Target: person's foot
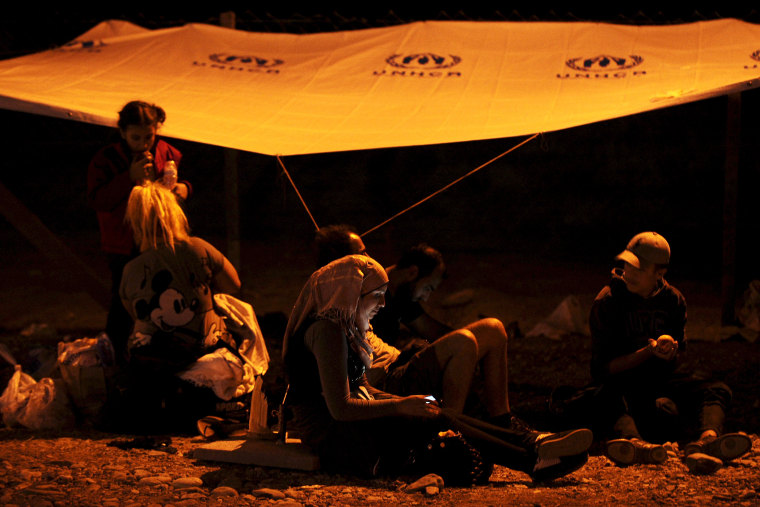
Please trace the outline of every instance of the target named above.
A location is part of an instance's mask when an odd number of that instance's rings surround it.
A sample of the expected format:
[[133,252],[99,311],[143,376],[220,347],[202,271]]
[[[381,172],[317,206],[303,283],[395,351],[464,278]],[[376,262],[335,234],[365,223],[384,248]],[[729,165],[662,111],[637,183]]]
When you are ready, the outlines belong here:
[[723,461],[729,461],[739,457],[750,451],[752,446],[751,439],[742,431],[737,433],[729,433],[719,436],[707,436],[686,445],[684,449],[684,455],[687,456],[697,453],[707,454]]
[[535,460],[526,471],[535,482],[549,481],[569,474],[583,466],[588,460],[588,451],[593,439],[593,433],[587,429],[576,429],[553,433],[535,433],[535,444],[534,452]]
[[661,464],[667,460],[667,453],[662,445],[649,443],[637,438],[630,439],[617,439],[608,441],[606,447],[606,455],[616,464],[622,466],[627,466],[635,464]]
[[587,429],[576,429],[553,433],[542,433],[537,435],[536,440],[536,453],[539,459],[551,459],[572,456],[587,452],[593,441],[593,433]]

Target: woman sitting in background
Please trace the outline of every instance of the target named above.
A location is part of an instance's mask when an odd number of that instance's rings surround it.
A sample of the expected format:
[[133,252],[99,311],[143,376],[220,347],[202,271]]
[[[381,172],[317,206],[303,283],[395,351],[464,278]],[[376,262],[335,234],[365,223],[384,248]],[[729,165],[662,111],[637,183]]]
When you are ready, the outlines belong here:
[[139,408],[138,417],[144,417],[146,408],[152,414],[154,423],[168,423],[171,427],[195,425],[197,419],[217,412],[220,404],[227,408],[236,404],[243,409],[248,406],[244,397],[252,392],[254,376],[265,372],[269,358],[251,306],[227,295],[239,291],[241,283],[235,268],[216,248],[202,239],[190,236],[187,219],[174,194],[160,184],[147,182],[132,189],[128,203],[126,217],[141,253],[124,267],[120,291],[123,304],[134,320],[134,329],[129,339],[128,392]]
[[[467,471],[473,481],[487,480],[493,463],[525,472],[535,480],[550,480],[567,474],[585,465],[592,436],[590,430],[576,430],[555,434],[542,434],[501,428],[443,409],[423,395],[399,397],[375,389],[367,383],[364,373],[371,363],[372,351],[366,337],[370,320],[383,305],[388,279],[384,269],[374,260],[366,256],[352,255],[334,261],[313,273],[299,295],[290,317],[284,338],[283,355],[289,386],[287,402],[295,417],[290,426],[298,431],[303,441],[317,449],[323,467],[329,471],[369,476],[438,473],[450,481],[467,482]],[[451,462],[468,460],[467,451],[456,456],[457,441],[470,450],[471,463]],[[480,469],[467,469],[478,459],[484,460]]]

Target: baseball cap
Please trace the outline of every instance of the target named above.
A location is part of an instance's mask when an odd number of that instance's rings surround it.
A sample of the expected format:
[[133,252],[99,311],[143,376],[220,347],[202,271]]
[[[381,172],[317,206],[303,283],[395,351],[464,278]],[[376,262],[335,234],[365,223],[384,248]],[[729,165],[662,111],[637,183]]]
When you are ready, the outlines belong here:
[[643,232],[634,236],[629,242],[625,250],[619,254],[616,258],[624,261],[638,268],[642,268],[641,263],[649,264],[668,265],[670,260],[670,248],[668,243],[664,237],[655,232]]

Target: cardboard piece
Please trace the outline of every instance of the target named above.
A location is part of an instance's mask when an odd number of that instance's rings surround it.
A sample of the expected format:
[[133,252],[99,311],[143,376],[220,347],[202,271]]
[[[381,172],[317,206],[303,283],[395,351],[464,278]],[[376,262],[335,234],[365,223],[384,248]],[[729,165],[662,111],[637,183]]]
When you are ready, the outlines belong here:
[[221,440],[208,443],[194,450],[193,457],[200,460],[217,461],[240,464],[312,471],[320,469],[319,457],[309,447],[299,442],[284,442],[269,440],[247,439],[239,440]]

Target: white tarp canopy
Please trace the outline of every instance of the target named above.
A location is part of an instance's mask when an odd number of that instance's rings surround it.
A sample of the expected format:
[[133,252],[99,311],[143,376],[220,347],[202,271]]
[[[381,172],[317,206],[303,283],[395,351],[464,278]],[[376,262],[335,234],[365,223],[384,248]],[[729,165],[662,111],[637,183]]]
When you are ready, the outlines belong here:
[[0,108],[113,126],[119,109],[129,100],[140,99],[160,104],[169,116],[162,132],[166,136],[272,155],[289,155],[500,138],[562,129],[757,87],[760,74],[760,25],[730,19],[669,26],[634,26],[597,23],[497,22],[422,22],[383,28],[305,35],[254,33],[200,24],[151,31],[122,21],[105,21],[63,47],[0,62]]

